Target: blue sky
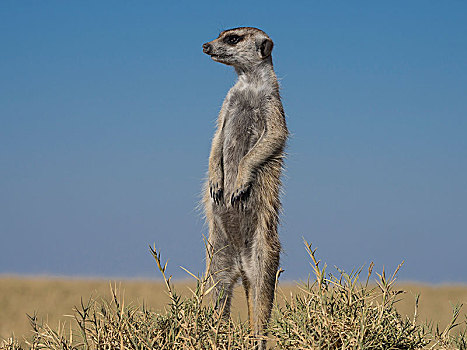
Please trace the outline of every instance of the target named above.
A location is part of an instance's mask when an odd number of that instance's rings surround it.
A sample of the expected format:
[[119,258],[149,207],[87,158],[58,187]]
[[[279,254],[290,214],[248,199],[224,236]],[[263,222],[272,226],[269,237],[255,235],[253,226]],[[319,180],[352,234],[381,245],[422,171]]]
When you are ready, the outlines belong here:
[[0,2],[0,232],[1,238],[0,273],[117,277],[159,277],[147,247],[154,242],[170,260],[168,269],[176,277],[187,277],[178,265],[202,273],[204,255],[202,237],[207,231],[197,207],[215,120],[223,98],[236,79],[232,68],[216,63],[201,53],[201,44],[216,37],[221,30],[239,26],[256,26],[267,32],[275,42],[273,57],[292,137],[289,143],[281,230],[283,278],[289,280],[306,279],[310,271],[301,237],[311,241],[332,272],[334,265],[348,270],[375,261],[377,270],[394,268],[405,259],[400,279],[430,282],[467,282],[466,259],[467,227],[467,4],[461,1],[327,2],[166,2],[88,1],[72,2],[50,1]]

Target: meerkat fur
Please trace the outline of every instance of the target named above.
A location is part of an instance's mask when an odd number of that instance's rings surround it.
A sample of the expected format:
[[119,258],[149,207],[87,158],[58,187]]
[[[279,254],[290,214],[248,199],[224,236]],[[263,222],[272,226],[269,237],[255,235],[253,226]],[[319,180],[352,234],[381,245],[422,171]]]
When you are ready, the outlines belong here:
[[[264,337],[270,317],[281,248],[278,233],[279,214],[281,206],[280,199],[281,175],[288,132],[271,55],[273,43],[267,34],[257,28],[241,27],[221,32],[218,38],[203,45],[203,51],[215,61],[234,67],[239,79],[228,93],[221,108],[217,121],[217,128],[213,138],[209,160],[208,178],[204,190],[203,203],[209,230],[207,257],[211,281],[215,286],[213,295],[225,317],[229,316],[233,288],[238,279],[242,280],[247,300],[250,325],[256,335]],[[267,345],[265,340],[258,342],[258,348],[264,349]]]

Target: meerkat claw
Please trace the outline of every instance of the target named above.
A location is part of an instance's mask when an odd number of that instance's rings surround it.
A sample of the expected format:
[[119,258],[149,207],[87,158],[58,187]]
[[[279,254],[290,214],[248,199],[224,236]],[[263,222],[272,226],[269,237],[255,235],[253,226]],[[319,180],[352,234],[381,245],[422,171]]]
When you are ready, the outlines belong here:
[[250,187],[248,187],[243,189],[238,189],[232,194],[231,199],[231,203],[232,207],[236,206],[238,203],[239,209],[240,207],[240,203],[243,210],[245,206],[243,202],[245,202],[248,196]]
[[231,206],[234,207],[235,207],[238,202],[239,202],[240,198],[239,194],[238,193],[238,189],[235,194],[234,192],[231,197]]
[[209,188],[210,196],[213,201],[216,205],[219,205],[222,201],[223,193],[223,189],[219,184],[218,182],[214,183],[211,182]]
[[217,196],[217,204],[221,204],[223,201],[223,190],[222,188],[218,190],[217,194],[216,198]]

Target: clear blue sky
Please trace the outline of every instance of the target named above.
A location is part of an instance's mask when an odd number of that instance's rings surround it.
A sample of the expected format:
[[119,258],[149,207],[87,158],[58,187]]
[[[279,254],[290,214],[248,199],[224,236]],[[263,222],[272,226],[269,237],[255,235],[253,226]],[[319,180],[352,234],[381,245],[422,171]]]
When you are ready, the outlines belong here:
[[233,69],[214,62],[201,52],[201,44],[216,37],[222,29],[240,26],[256,26],[267,32],[275,42],[273,57],[281,88],[290,131],[281,234],[284,250],[282,257],[283,279],[307,278],[310,270],[302,242],[302,235],[317,247],[319,257],[330,265],[350,269],[374,261],[379,272],[384,264],[389,270],[405,259],[400,279],[432,282],[467,282],[467,3],[460,1],[325,2],[247,1],[224,2],[84,1],[1,1],[0,6],[0,273],[120,277],[159,277],[147,246],[155,242],[169,260],[169,271],[177,277],[187,276],[178,266],[202,273],[204,253],[201,234],[208,233],[196,208],[205,171],[216,116],[225,94],[235,81]]

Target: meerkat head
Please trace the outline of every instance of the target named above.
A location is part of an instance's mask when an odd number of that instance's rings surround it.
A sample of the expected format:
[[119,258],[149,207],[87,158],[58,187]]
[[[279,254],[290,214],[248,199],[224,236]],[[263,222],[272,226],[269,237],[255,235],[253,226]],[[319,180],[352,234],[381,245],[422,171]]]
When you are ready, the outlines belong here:
[[273,42],[266,33],[256,28],[248,27],[242,27],[226,30],[221,32],[218,38],[212,41],[203,44],[203,52],[211,56],[213,60],[227,65],[231,65],[237,68],[244,69],[255,66],[266,60],[270,60],[271,53],[273,48]]

